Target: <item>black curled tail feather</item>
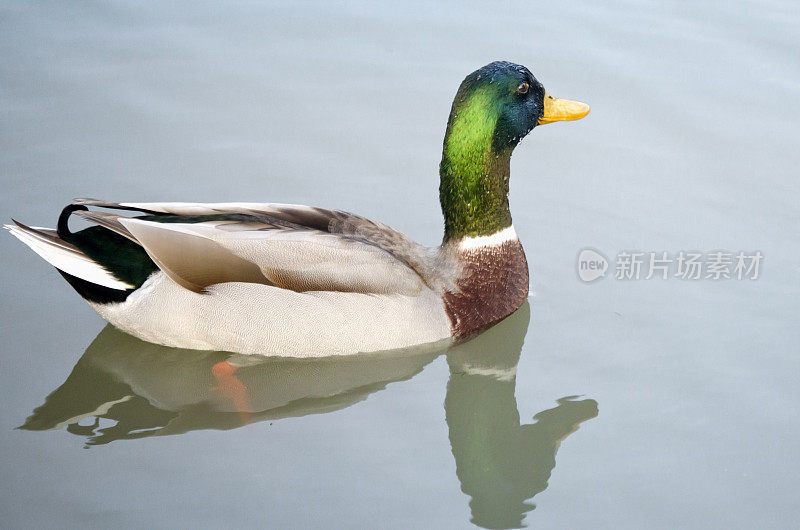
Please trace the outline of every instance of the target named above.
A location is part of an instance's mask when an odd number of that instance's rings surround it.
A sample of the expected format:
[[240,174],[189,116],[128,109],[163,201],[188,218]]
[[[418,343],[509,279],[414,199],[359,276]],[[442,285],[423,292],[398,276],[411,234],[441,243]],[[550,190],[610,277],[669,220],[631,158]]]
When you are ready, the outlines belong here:
[[[102,304],[123,302],[128,296],[142,285],[158,268],[140,245],[104,224],[91,226],[75,232],[69,230],[68,222],[71,215],[78,211],[91,211],[85,204],[70,204],[63,208],[58,220],[56,231],[59,238],[75,247],[87,257],[109,272],[117,279],[130,285],[131,289],[116,289],[96,284],[73,275],[65,271],[59,270],[62,275],[82,297],[89,301]],[[88,220],[97,222],[95,218],[87,217]]]
[[85,206],[80,204],[71,204],[64,207],[59,217],[56,230],[59,237],[66,240],[72,234],[69,229],[68,222],[70,215],[75,211],[85,211],[89,209]]

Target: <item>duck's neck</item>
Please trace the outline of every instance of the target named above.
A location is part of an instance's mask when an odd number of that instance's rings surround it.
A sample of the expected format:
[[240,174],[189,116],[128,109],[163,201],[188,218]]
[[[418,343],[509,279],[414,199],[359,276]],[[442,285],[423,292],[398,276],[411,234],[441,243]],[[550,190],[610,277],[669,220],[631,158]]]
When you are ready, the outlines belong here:
[[440,167],[440,200],[445,222],[445,241],[459,240],[464,238],[492,235],[511,226],[512,221],[508,202],[511,148],[495,146],[493,140],[496,121],[489,112],[470,112],[476,106],[470,106],[459,113],[455,108],[451,114],[444,142],[443,155]]

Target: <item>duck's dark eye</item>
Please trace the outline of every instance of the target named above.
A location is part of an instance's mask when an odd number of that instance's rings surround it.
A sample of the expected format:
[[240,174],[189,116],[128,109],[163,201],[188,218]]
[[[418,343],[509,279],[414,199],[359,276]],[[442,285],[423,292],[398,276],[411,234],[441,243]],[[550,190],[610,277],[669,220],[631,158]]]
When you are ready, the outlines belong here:
[[526,82],[522,82],[518,87],[517,90],[517,94],[518,94],[522,95],[527,93],[529,89],[530,84]]

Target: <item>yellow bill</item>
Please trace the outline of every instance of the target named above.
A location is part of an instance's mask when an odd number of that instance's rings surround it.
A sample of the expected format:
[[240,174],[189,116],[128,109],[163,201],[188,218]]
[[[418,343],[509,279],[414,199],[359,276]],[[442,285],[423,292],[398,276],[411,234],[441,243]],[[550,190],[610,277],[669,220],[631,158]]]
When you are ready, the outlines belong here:
[[552,123],[558,121],[569,121],[581,119],[589,113],[590,107],[585,103],[564,99],[555,98],[545,93],[544,102],[544,112],[543,116],[539,118],[538,123],[543,124]]

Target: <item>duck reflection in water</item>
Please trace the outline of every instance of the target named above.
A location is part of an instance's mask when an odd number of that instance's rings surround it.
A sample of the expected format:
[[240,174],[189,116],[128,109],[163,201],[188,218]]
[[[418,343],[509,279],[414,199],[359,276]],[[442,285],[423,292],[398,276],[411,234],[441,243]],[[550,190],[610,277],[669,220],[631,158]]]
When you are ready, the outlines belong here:
[[558,400],[558,406],[534,415],[535,423],[521,425],[515,396],[516,370],[530,317],[530,308],[526,302],[516,313],[471,341],[451,350],[448,356],[450,374],[445,401],[446,416],[452,450],[462,491],[471,497],[472,523],[485,528],[522,528],[525,514],[536,506],[528,500],[546,489],[561,441],[577,429],[581,423],[598,415],[598,406],[595,400],[566,397]]
[[141,341],[108,325],[96,337],[64,383],[48,396],[44,404],[36,409],[20,428],[30,430],[66,428],[68,432],[87,437],[87,446],[103,444],[118,440],[178,434],[201,429],[232,429],[254,422],[329,412],[345,408],[384,388],[389,382],[410,379],[441,353],[433,348],[376,355],[354,355],[336,358],[294,359],[178,349]]
[[516,313],[470,341],[451,347],[335,358],[299,359],[273,358],[170,348],[141,341],[108,326],[95,338],[64,383],[47,397],[20,428],[28,430],[63,429],[86,438],[87,447],[119,440],[183,433],[200,429],[231,429],[253,422],[324,413],[349,407],[392,382],[410,379],[446,350],[450,371],[445,406],[450,442],[462,491],[471,497],[472,523],[487,528],[521,527],[525,514],[535,506],[528,500],[546,488],[561,440],[577,429],[579,424],[598,415],[597,403],[592,399],[561,398],[556,407],[536,414],[534,424],[521,425],[515,397],[516,369],[530,318],[530,308],[526,302]]

